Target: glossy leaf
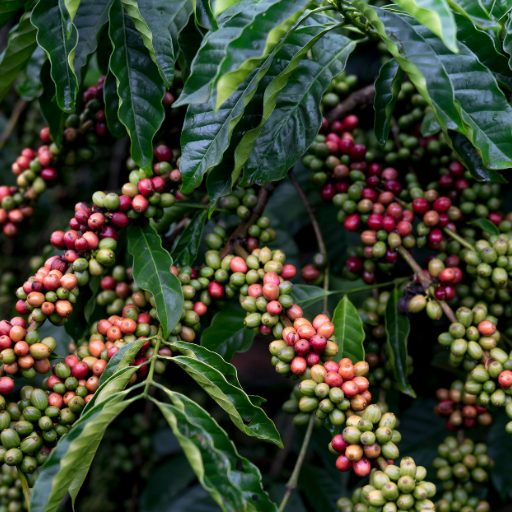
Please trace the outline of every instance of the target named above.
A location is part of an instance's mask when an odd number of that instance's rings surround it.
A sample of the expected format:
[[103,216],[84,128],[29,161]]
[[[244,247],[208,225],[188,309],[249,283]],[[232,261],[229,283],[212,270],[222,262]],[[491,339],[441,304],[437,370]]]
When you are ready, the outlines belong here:
[[231,7],[240,1],[241,0],[216,0],[214,4],[214,12],[215,16],[218,16]]
[[198,25],[208,30],[215,30],[218,28],[218,24],[214,14],[213,14],[210,0],[192,0],[192,4],[194,9],[195,15]]
[[119,98],[117,94],[117,88],[116,79],[110,70],[109,70],[105,78],[103,89],[105,108],[106,121],[109,131],[114,137],[119,138],[126,136],[127,132],[125,127],[118,118],[119,106]]
[[56,94],[55,85],[51,78],[51,63],[47,60],[43,65],[41,71],[41,82],[44,84],[43,91],[39,99],[39,103],[42,115],[49,127],[53,140],[58,144],[62,143],[64,120],[64,115],[62,111],[59,107],[56,100]]
[[458,39],[468,47],[478,58],[482,64],[492,71],[500,84],[510,90],[512,90],[512,71],[508,66],[506,57],[501,52],[499,48],[499,41],[488,31],[481,30],[468,20],[459,14],[455,14],[458,30],[457,35]]
[[89,287],[92,293],[91,297],[88,301],[84,309],[84,317],[86,321],[89,325],[93,323],[98,320],[92,318],[97,314],[96,308],[100,306],[97,305],[96,298],[99,292],[100,284],[100,276],[96,276],[89,280]]
[[290,294],[294,300],[294,303],[298,305],[302,308],[306,308],[320,301],[325,297],[334,293],[336,293],[327,291],[320,287],[312,285],[295,284],[292,289]]
[[396,2],[400,7],[413,16],[423,25],[430,29],[433,33],[441,39],[450,51],[458,53],[457,42],[457,26],[455,22],[454,16],[446,0],[397,0]]
[[261,133],[265,124],[276,107],[279,95],[288,82],[290,76],[317,41],[335,26],[331,19],[325,16],[316,14],[303,22],[299,21],[302,25],[286,38],[285,43],[278,53],[269,70],[261,82],[257,93],[252,102],[254,109],[258,112],[260,119],[256,127],[246,130],[235,151],[235,158],[234,175],[238,174],[249,157],[255,141]]
[[223,511],[256,510],[263,512],[278,512],[277,506],[270,501],[261,484],[261,475],[257,467],[237,453],[235,446],[229,439],[226,433],[205,410],[186,396],[166,390],[174,405],[157,402],[158,406],[175,434],[202,486],[207,490]]
[[505,15],[511,11],[512,5],[509,0],[481,0],[484,8],[490,15],[494,20],[501,20]]
[[254,329],[247,329],[243,323],[246,313],[238,303],[231,302],[215,314],[211,323],[203,332],[201,336],[201,345],[212,351],[216,352],[223,357],[226,361],[230,361],[235,354],[239,352],[243,353],[251,348],[255,334]]
[[189,0],[153,0],[154,7],[159,11],[160,15],[165,22],[171,34],[175,56],[177,58],[179,47],[179,42],[178,42],[180,34],[187,24],[193,12],[192,2]]
[[72,62],[74,53],[78,40],[78,33],[76,28],[70,20],[69,14],[59,0],[39,0],[31,13],[31,22],[37,29],[37,42],[46,52],[51,64],[51,75],[56,87],[56,96],[59,107],[67,113],[74,112],[78,85]]
[[36,35],[37,31],[30,21],[30,13],[25,13],[21,18],[18,24],[11,29],[5,50],[0,55],[0,100],[4,98],[7,93],[10,89],[14,81],[25,68],[29,62],[32,55],[37,47]]
[[452,140],[454,150],[459,156],[471,173],[472,176],[478,181],[483,182],[487,181],[501,183],[507,183],[507,180],[500,174],[485,167],[480,156],[473,147],[467,138],[461,134],[457,134]]
[[206,186],[210,202],[210,208],[208,214],[211,217],[216,206],[218,200],[227,195],[232,191],[232,175],[234,164],[234,157],[232,149],[234,141],[232,138],[230,146],[225,152],[220,163],[217,165],[208,173],[206,181]]
[[374,127],[375,134],[380,145],[384,146],[388,138],[391,124],[391,120],[396,102],[405,74],[398,64],[395,59],[391,59],[381,67],[378,77],[375,82],[375,87],[376,93],[374,101],[375,118]]
[[334,336],[336,336],[339,349],[336,359],[337,361],[349,357],[354,364],[364,360],[365,354],[363,344],[365,337],[362,321],[356,308],[349,299],[346,294],[339,302],[334,312],[332,320],[335,327]]
[[6,0],[0,3],[0,29],[10,20],[15,17],[18,13],[22,11],[26,0]]
[[133,257],[133,279],[141,289],[150,291],[154,297],[158,318],[162,326],[164,337],[166,339],[180,320],[184,300],[180,283],[178,279],[170,270],[172,259],[168,252],[162,248],[162,241],[160,237],[149,224],[143,226],[131,224],[128,229],[128,251]]
[[262,185],[274,180],[282,179],[297,160],[308,148],[318,133],[323,117],[319,107],[323,95],[333,78],[344,70],[348,57],[355,48],[355,43],[335,32],[328,32],[315,45],[316,60],[302,60],[289,78],[286,85],[279,94],[275,108],[255,142],[244,169],[244,183],[249,184],[256,183]]
[[499,228],[493,223],[490,220],[482,218],[479,218],[472,221],[468,222],[468,224],[479,227],[479,228],[488,233],[491,235],[499,236],[500,232]]
[[170,32],[166,26],[162,17],[153,0],[121,0],[126,11],[139,32],[146,47],[150,53],[152,59],[158,67],[162,77],[166,82],[169,87],[174,78],[174,51],[173,44]]
[[190,222],[181,235],[172,253],[174,264],[179,267],[192,265],[196,259],[204,227],[208,214],[206,210],[198,210],[191,219]]
[[385,316],[385,321],[389,359],[391,365],[394,373],[395,379],[400,391],[416,399],[416,395],[408,382],[407,373],[407,366],[406,362],[407,356],[407,343],[410,330],[410,322],[408,317],[399,313],[397,307],[400,294],[397,287],[391,293],[390,297],[386,305]]
[[485,8],[480,0],[447,0],[452,9],[465,17],[469,20],[476,24],[481,28],[499,30],[501,26],[494,20],[493,20],[489,12]]
[[510,56],[508,62],[509,68],[512,69],[512,17],[510,12],[504,26],[504,32],[503,47],[506,53]]
[[[240,386],[229,382],[220,368],[232,365],[223,360],[218,354],[207,349],[203,346],[192,344],[183,345],[171,344],[172,347],[179,346],[181,354],[186,351],[187,355],[174,355],[169,359],[187,372],[229,415],[234,424],[243,432],[249,436],[270,442],[282,447],[282,442],[276,427],[261,408],[254,405],[249,397]],[[230,372],[231,374],[236,371],[233,367]]]
[[75,423],[68,434],[60,439],[56,447],[51,453],[39,474],[31,494],[31,511],[36,512],[53,512],[57,510],[62,500],[68,491],[74,500],[86,476],[100,442],[107,427],[128,405],[138,398],[137,397],[124,401],[127,391],[112,396],[107,400],[93,408]]
[[79,84],[82,81],[84,68],[87,63],[89,56],[95,52],[97,48],[100,35],[108,20],[108,14],[113,0],[81,0],[79,8],[73,20],[73,22],[78,32],[78,41],[75,50],[73,64],[77,78]]
[[110,69],[117,80],[117,92],[120,99],[120,103],[118,115],[121,122],[127,129],[131,139],[131,156],[135,161],[147,174],[152,175],[152,165],[153,153],[152,140],[162,123],[165,116],[164,108],[162,102],[165,92],[165,86],[159,74],[158,69],[151,59],[140,35],[135,28],[130,18],[124,11],[120,0],[114,0],[110,12],[109,34],[114,48],[110,60]]
[[421,125],[421,130],[420,128],[421,133],[424,137],[428,137],[437,133],[441,130],[441,128],[436,118],[435,114],[432,110],[427,112],[423,118]]
[[19,79],[16,84],[16,89],[21,98],[30,101],[34,100],[42,91],[41,72],[46,59],[46,55],[44,51],[41,47],[37,46],[34,52],[30,58],[25,69],[23,78]]
[[[226,50],[226,56],[218,68],[212,91],[212,102],[216,111],[231,96],[252,72],[271,52],[281,39],[288,33],[305,9],[308,2],[307,0],[271,0],[265,13],[260,13],[251,21],[246,26],[240,35],[229,41]],[[235,18],[251,13],[249,9],[240,12]],[[225,23],[230,23],[231,19]]]
[[67,11],[69,15],[69,16],[70,23],[74,23],[73,22],[78,9],[79,5],[81,5],[81,0],[63,0]]

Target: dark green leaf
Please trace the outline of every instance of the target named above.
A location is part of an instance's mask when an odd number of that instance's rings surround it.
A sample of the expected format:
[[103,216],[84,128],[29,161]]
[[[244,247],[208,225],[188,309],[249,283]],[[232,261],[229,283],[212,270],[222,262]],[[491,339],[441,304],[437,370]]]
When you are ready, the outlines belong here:
[[512,68],[512,13],[508,13],[507,19],[505,23],[504,30],[505,35],[503,41],[503,47],[506,52],[510,56],[508,62],[510,70]]
[[458,32],[457,33],[458,40],[465,44],[478,58],[483,65],[490,69],[501,84],[509,90],[512,90],[512,71],[508,66],[506,58],[499,49],[499,40],[494,36],[492,32],[481,30],[468,20],[459,14],[455,14]]
[[41,73],[42,67],[46,59],[45,51],[40,47],[38,45],[28,62],[22,78],[16,82],[16,89],[21,98],[30,101],[34,100],[42,91]]
[[[209,350],[204,347],[193,344],[171,344],[180,348],[180,352],[187,355],[174,355],[170,360],[177,364],[189,374],[229,415],[234,424],[243,432],[250,436],[270,442],[282,447],[282,442],[276,427],[261,408],[254,405],[249,397],[240,386],[229,382],[220,367],[232,366],[221,358],[218,354]],[[237,372],[233,366],[229,372]]]
[[162,326],[165,338],[167,338],[180,320],[184,300],[180,283],[178,279],[170,270],[172,259],[168,252],[162,248],[162,241],[160,237],[150,225],[141,226],[131,224],[128,229],[128,251],[133,257],[133,278],[137,285],[144,290],[148,290],[153,294],[159,320]]
[[192,0],[192,4],[194,8],[196,18],[198,25],[208,30],[216,30],[218,27],[217,21],[211,9],[210,0]]
[[127,392],[123,392],[112,396],[83,415],[73,426],[68,434],[60,439],[56,447],[51,453],[39,474],[31,494],[31,511],[36,512],[55,512],[68,491],[74,500],[86,476],[94,455],[109,424],[132,402],[138,397],[123,401]]
[[247,313],[242,309],[240,305],[232,301],[215,315],[209,327],[205,329],[201,336],[201,345],[221,355],[226,361],[230,361],[235,354],[239,352],[246,352],[252,345],[255,334],[254,329],[247,329],[244,325],[243,321]]
[[491,473],[491,478],[493,486],[498,492],[502,500],[507,500],[510,496],[510,491],[512,488],[512,458],[505,455],[511,453],[512,447],[512,438],[507,432],[505,428],[510,419],[503,411],[495,417],[489,431],[488,444],[488,454],[494,461],[494,467]]
[[437,133],[442,129],[436,119],[434,111],[430,110],[432,111],[427,112],[424,117],[422,121],[421,128],[421,133],[424,137],[428,137]]
[[51,64],[47,59],[41,68],[41,83],[44,84],[43,92],[39,98],[39,103],[42,115],[49,127],[53,140],[58,144],[62,143],[64,122],[64,115],[57,103],[55,96],[56,93],[55,86],[51,78]]
[[321,300],[325,297],[333,293],[325,290],[317,286],[296,284],[292,287],[291,295],[294,300],[294,302],[302,308],[306,308],[311,305]]
[[221,162],[217,165],[208,173],[206,181],[206,186],[210,202],[210,208],[208,213],[210,218],[214,210],[219,199],[229,194],[232,190],[232,172],[234,164],[234,156],[230,146],[223,155]]
[[[308,464],[304,466],[300,474],[299,484],[305,495],[307,500],[314,510],[320,510],[323,512],[337,512],[338,508],[335,503],[340,496],[339,489],[339,483],[331,478],[329,474],[324,469],[317,467]],[[333,455],[333,465],[335,462],[335,458]]]
[[114,0],[110,12],[110,19],[109,32],[114,49],[110,59],[110,69],[117,80],[117,92],[120,99],[120,105],[118,115],[121,122],[127,129],[131,139],[131,151],[132,157],[138,165],[150,175],[152,175],[153,148],[152,143],[154,136],[162,124],[165,114],[162,102],[165,92],[165,87],[157,68],[144,45],[142,38],[135,28],[130,18],[124,11],[120,0]]
[[398,64],[395,59],[391,59],[381,67],[378,77],[375,82],[375,88],[376,94],[374,100],[375,119],[374,128],[375,134],[380,145],[384,146],[389,135],[391,120],[396,102],[405,74]]
[[385,317],[385,322],[387,338],[387,344],[389,357],[389,361],[393,369],[395,379],[399,387],[400,391],[416,399],[416,395],[408,382],[407,373],[407,366],[406,362],[407,356],[407,343],[410,330],[410,322],[408,317],[399,313],[397,307],[400,296],[398,288],[395,288],[391,294],[386,306]]
[[24,70],[28,63],[37,46],[36,35],[37,31],[30,21],[30,13],[25,13],[21,18],[18,24],[11,29],[5,50],[0,55],[0,100],[4,98],[7,93],[20,72]]
[[339,349],[336,359],[337,361],[349,357],[354,364],[364,360],[365,354],[363,346],[365,335],[362,321],[356,308],[349,299],[346,294],[339,302],[334,312],[332,320],[335,327],[334,335],[336,336]]
[[[66,112],[74,112],[78,85],[72,62],[78,39],[78,33],[76,28],[70,20],[70,16],[64,5],[58,0],[39,0],[32,12],[31,19],[32,24],[37,28],[37,43],[46,51],[51,64],[51,75],[56,87],[56,96],[59,107]],[[71,29],[68,35],[68,25]]]
[[261,486],[261,475],[257,467],[238,454],[234,445],[229,439],[225,432],[206,411],[186,396],[166,390],[173,404],[156,403],[163,414],[177,438],[201,484],[224,511],[250,510],[255,508],[259,512],[278,512],[276,505],[271,502]]
[[484,8],[490,15],[494,20],[501,20],[512,8],[512,6],[509,0],[482,0],[482,5]]
[[[140,496],[139,505],[140,512],[168,512],[173,499],[185,493],[188,486],[195,481],[195,475],[187,459],[184,455],[179,455],[160,464],[154,468],[149,476],[147,484]],[[193,510],[187,506],[187,510]],[[170,481],[173,485],[168,485]]]
[[423,25],[430,29],[435,35],[442,39],[447,48],[454,53],[458,53],[457,42],[457,26],[452,12],[446,0],[395,0],[400,7],[413,16]]
[[92,293],[92,295],[88,301],[84,309],[84,317],[86,321],[89,325],[97,321],[102,317],[95,319],[93,318],[98,315],[99,306],[97,303],[96,298],[98,294],[100,286],[100,278],[97,276],[91,279],[89,283],[89,287]]
[[200,31],[195,22],[195,17],[190,14],[188,21],[180,31],[178,43],[180,52],[178,58],[184,81],[187,80],[191,72],[192,63],[199,49],[203,39],[203,35]]
[[174,264],[179,267],[192,265],[196,259],[204,227],[208,214],[206,210],[200,210],[195,213],[190,222],[181,235],[172,253]]
[[255,142],[244,169],[244,183],[256,183],[262,185],[274,180],[282,179],[300,156],[306,151],[319,131],[323,117],[319,107],[323,95],[333,78],[343,71],[348,57],[355,47],[355,43],[344,37],[333,32],[328,32],[315,45],[316,60],[303,60],[297,67],[289,78],[286,85],[279,94],[275,108]]
[[170,32],[166,26],[158,8],[156,3],[151,0],[121,0],[126,11],[132,20],[143,40],[144,44],[150,53],[152,59],[158,67],[162,77],[166,82],[169,87],[174,78],[174,51],[173,44]]
[[101,32],[108,20],[108,13],[113,0],[81,0],[79,8],[73,20],[73,22],[78,32],[78,41],[75,50],[73,64],[78,82],[81,83],[83,76],[83,69],[87,62],[90,55],[96,51]]
[[175,500],[164,509],[158,509],[158,512],[181,512],[185,511],[190,512],[219,512],[219,507],[204,488],[199,483],[187,491],[183,493]]
[[178,39],[181,32],[187,24],[193,12],[192,2],[188,0],[174,0],[170,1],[166,0],[153,0],[154,7],[159,11],[161,16],[166,22],[168,28],[171,34],[175,56],[177,56],[179,47]]
[[487,219],[479,218],[469,222],[467,223],[470,224],[474,226],[477,226],[484,231],[490,234],[490,235],[494,235],[499,236],[500,232],[499,228],[493,223]]
[[109,70],[106,76],[103,89],[104,93],[105,111],[107,125],[110,132],[114,137],[119,138],[126,136],[127,132],[125,127],[119,119],[119,98],[117,94],[117,90],[116,79],[112,72]]
[[457,134],[452,138],[453,148],[476,180],[482,182],[487,182],[508,183],[508,181],[500,174],[485,167],[480,156],[476,151],[467,138],[461,134]]
[[73,312],[64,325],[64,328],[67,334],[76,342],[81,339],[87,331],[88,325],[85,316],[85,311],[87,303],[92,296],[92,291],[84,286],[81,290],[76,302],[73,306]]
[[26,0],[5,0],[0,3],[0,28],[4,26],[8,21],[15,17],[18,13],[22,11]]
[[459,13],[474,23],[481,28],[486,29],[490,28],[498,30],[502,27],[490,16],[490,14],[484,7],[480,1],[468,0],[448,0],[448,2],[454,11]]

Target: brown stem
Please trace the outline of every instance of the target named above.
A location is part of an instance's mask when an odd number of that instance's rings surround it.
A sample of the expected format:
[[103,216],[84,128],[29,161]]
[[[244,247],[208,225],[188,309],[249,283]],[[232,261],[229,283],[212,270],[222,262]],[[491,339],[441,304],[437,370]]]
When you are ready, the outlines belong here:
[[252,213],[248,220],[241,223],[228,239],[224,247],[219,254],[221,260],[227,255],[233,253],[239,253],[244,249],[241,244],[241,241],[245,239],[249,228],[257,221],[262,214],[266,205],[276,186],[276,182],[273,182],[261,187],[258,196],[258,200],[256,206],[253,208]]
[[465,434],[464,431],[464,429],[460,429],[457,434],[457,440],[459,445],[461,445],[463,443]]
[[0,152],[6,142],[10,137],[19,119],[27,104],[26,100],[20,99],[15,105],[12,112],[8,122],[6,126],[0,136]]
[[[410,266],[417,276],[424,290],[427,291],[432,283],[430,279],[420,266],[412,256],[403,246],[399,246],[397,250],[398,252],[408,265]],[[447,316],[452,323],[458,322],[454,313],[448,304],[444,300],[439,300],[438,302],[446,316]]]
[[351,94],[334,108],[329,112],[325,116],[329,122],[341,119],[355,109],[367,107],[372,104],[375,96],[375,89],[373,84],[365,87]]

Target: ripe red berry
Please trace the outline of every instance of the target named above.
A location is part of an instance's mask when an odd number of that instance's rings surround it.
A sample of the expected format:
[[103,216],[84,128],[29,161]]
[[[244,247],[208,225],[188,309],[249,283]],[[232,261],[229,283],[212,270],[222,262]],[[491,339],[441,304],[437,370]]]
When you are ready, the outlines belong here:
[[426,213],[426,212],[430,210],[430,206],[427,200],[423,198],[416,198],[412,201],[412,205],[413,211],[417,214],[422,215]]
[[461,163],[457,161],[452,161],[449,166],[449,170],[452,175],[456,177],[459,177],[463,176],[464,172],[464,168],[462,164]]
[[138,189],[140,193],[144,196],[148,196],[152,195],[154,191],[153,187],[153,183],[151,179],[147,178],[140,180],[138,184]]
[[214,281],[213,281],[209,283],[208,288],[208,292],[213,299],[220,299],[223,297],[224,293],[224,288],[221,284]]
[[293,374],[297,375],[301,375],[306,371],[307,365],[306,361],[303,357],[297,356],[292,360],[291,365],[291,370]]
[[333,185],[329,183],[328,183],[322,188],[321,193],[321,197],[323,201],[327,202],[331,201],[335,194],[335,189]]
[[512,385],[512,371],[507,370],[503,370],[500,374],[498,378],[499,383],[502,389],[506,390],[510,388]]
[[353,466],[354,472],[357,476],[361,477],[366,476],[370,473],[371,469],[371,465],[369,461],[366,457],[362,457],[361,459],[353,463]]
[[155,156],[160,162],[164,161],[167,162],[173,159],[173,153],[172,151],[168,146],[164,145],[160,145],[155,148],[154,152]]
[[352,470],[353,463],[343,454],[337,458],[336,463],[336,467],[339,471],[344,472],[350,471],[351,468]]
[[434,295],[437,300],[445,300],[446,298],[446,291],[444,286],[437,286],[434,291]]
[[351,131],[357,127],[359,123],[359,120],[357,116],[353,115],[349,115],[343,119],[343,124],[346,130]]
[[89,367],[86,363],[82,361],[77,361],[71,368],[71,375],[76,378],[78,379],[82,379],[86,377],[89,371]]
[[344,439],[342,435],[340,434],[334,436],[331,442],[332,446],[334,450],[341,454],[344,454],[346,449],[349,445]]
[[360,223],[360,216],[357,214],[351,214],[345,219],[344,224],[344,228],[348,231],[355,231],[358,227]]
[[296,268],[294,265],[290,264],[285,264],[280,274],[283,279],[286,280],[292,279],[296,274]]
[[294,348],[296,354],[300,356],[304,356],[310,353],[311,346],[309,342],[310,341],[303,339],[301,339],[295,343]]
[[346,264],[348,270],[352,273],[357,273],[361,270],[363,266],[363,262],[361,258],[357,256],[355,256],[347,259]]
[[442,196],[436,199],[433,204],[433,208],[439,213],[444,213],[450,208],[452,204],[450,199],[448,197]]

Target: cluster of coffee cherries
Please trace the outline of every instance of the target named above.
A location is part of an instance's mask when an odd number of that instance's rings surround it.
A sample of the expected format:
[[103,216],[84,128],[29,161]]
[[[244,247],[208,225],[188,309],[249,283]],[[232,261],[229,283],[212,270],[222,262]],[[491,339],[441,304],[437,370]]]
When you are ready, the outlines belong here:
[[368,405],[361,416],[354,414],[347,418],[346,427],[342,433],[334,436],[329,446],[330,451],[338,455],[336,466],[339,471],[345,472],[353,469],[357,476],[367,476],[371,470],[371,462],[381,457],[390,464],[399,457],[399,451],[396,445],[401,439],[400,433],[395,429],[397,422],[395,415],[391,413],[383,414],[377,405]]
[[433,483],[425,481],[427,470],[422,466],[417,466],[411,457],[404,457],[400,462],[400,467],[389,463],[383,471],[377,471],[373,476],[371,483],[361,488],[356,489],[351,499],[347,498],[341,498],[336,502],[341,512],[370,512],[380,510],[384,512],[397,512],[397,510],[413,510],[421,512],[436,510],[434,503],[430,499],[436,494],[436,487]]
[[488,314],[487,304],[478,302],[472,310],[465,307],[461,307],[456,310],[455,314],[458,321],[450,324],[448,332],[442,333],[438,336],[438,341],[441,345],[450,349],[450,364],[457,366],[464,362],[464,368],[467,370],[472,370],[483,356],[484,352],[494,349],[497,345],[501,336],[496,325],[498,319]]
[[442,494],[442,499],[436,502],[436,511],[441,512],[454,512],[458,511],[471,512],[490,512],[490,505],[487,501],[481,500],[475,496],[471,496],[464,490],[462,486],[458,486],[452,491],[447,491]]
[[439,445],[438,449],[439,457],[435,458],[433,462],[434,469],[437,469],[437,477],[442,483],[443,490],[449,491],[455,488],[458,483],[463,484],[463,488],[469,493],[473,492],[474,487],[474,483],[485,483],[489,478],[488,471],[494,466],[494,462],[487,454],[487,445],[484,443],[475,443],[470,439],[466,438],[460,444],[455,437],[449,436]]
[[[338,363],[333,360],[339,351],[334,332],[335,328],[328,316],[321,314],[315,317],[312,323],[307,319],[301,316],[292,320],[294,324],[284,328],[282,332],[282,339],[276,340],[269,345],[269,349],[272,356],[272,363],[280,374],[311,379],[317,383],[325,383],[329,386],[343,389],[343,385],[349,386],[345,381],[351,381],[355,376],[356,369],[350,360],[343,359]],[[365,376],[368,370],[366,363],[361,362],[357,368],[358,376],[363,378],[367,382]],[[346,395],[350,398],[360,393],[356,393]],[[325,361],[322,366],[321,361]]]
[[[302,412],[299,406],[300,400],[305,396],[300,389],[300,383],[297,383],[294,387],[288,399],[283,403],[282,408],[283,411],[288,414],[293,414],[293,423],[297,426],[303,426],[307,425],[311,417],[311,412]],[[318,428],[322,426],[322,420],[317,416],[315,416],[314,423],[314,428]]]
[[332,80],[322,98],[321,104],[323,107],[328,109],[336,106],[340,101],[340,97],[347,95],[352,88],[358,83],[358,79],[357,75],[348,75],[344,72],[338,75]]
[[434,412],[437,416],[446,417],[446,426],[448,430],[454,431],[460,428],[470,428],[477,425],[489,426],[492,422],[492,417],[486,408],[480,407],[476,402],[476,397],[466,392],[462,381],[456,380],[451,384],[450,389],[441,388],[436,391],[436,396],[439,401],[434,410]]

